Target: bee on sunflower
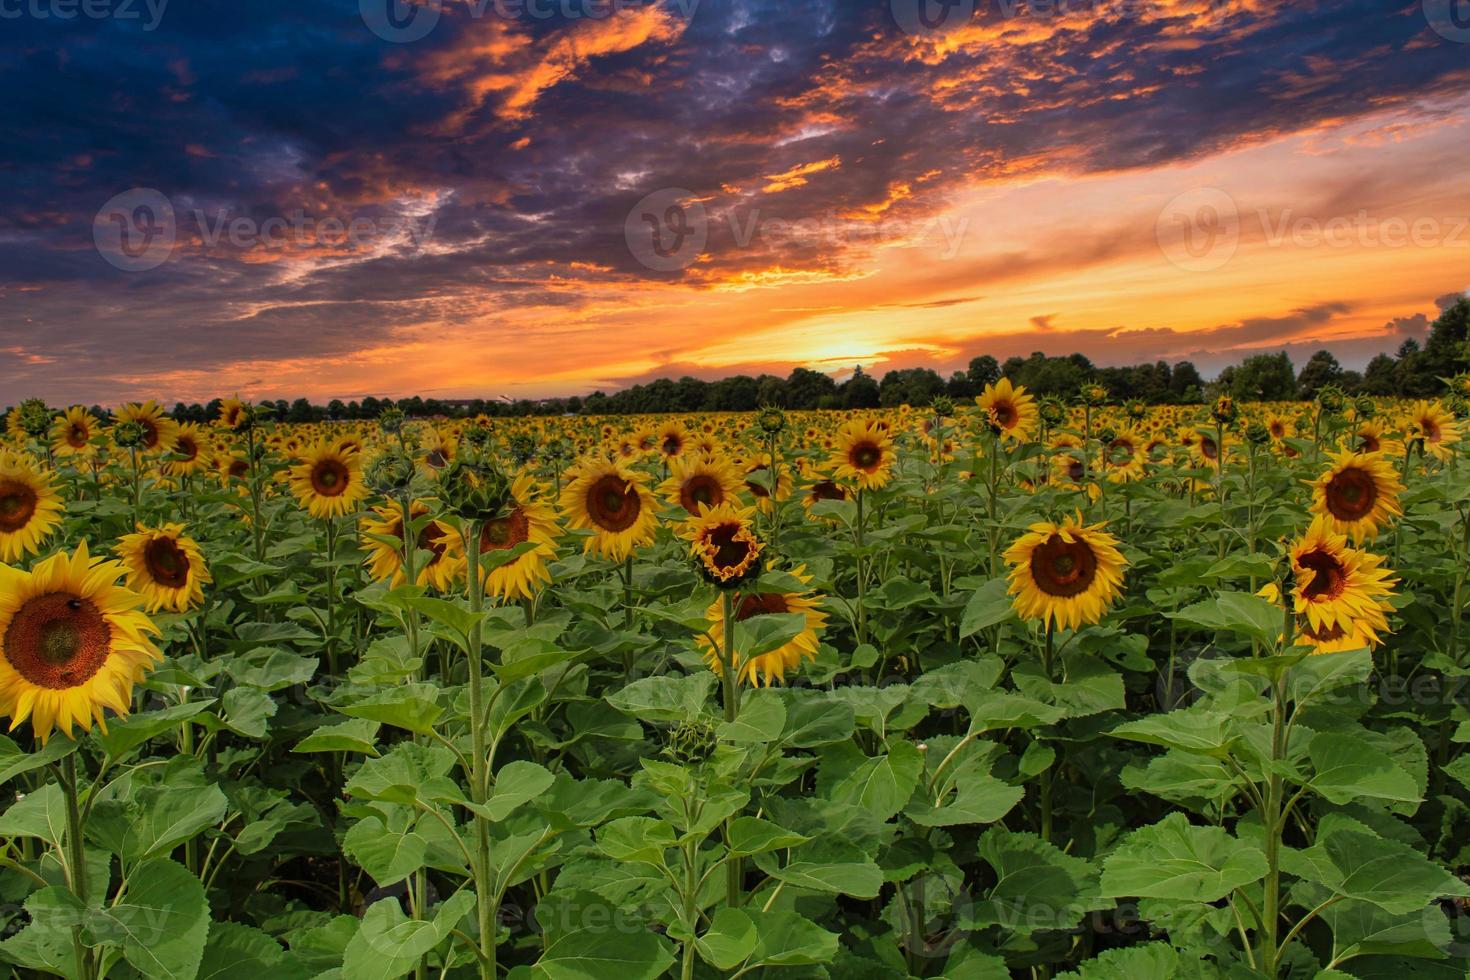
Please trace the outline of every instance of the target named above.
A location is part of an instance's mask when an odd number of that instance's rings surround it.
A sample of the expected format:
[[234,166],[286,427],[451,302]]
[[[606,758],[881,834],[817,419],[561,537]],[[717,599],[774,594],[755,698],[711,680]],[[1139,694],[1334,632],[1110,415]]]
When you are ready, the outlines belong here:
[[[820,608],[821,596],[808,592],[751,591],[739,593],[730,604],[735,620],[741,622],[768,615],[799,614],[805,618],[805,626],[796,636],[775,649],[743,661],[736,650],[733,660],[739,680],[752,686],[766,686],[782,683],[787,676],[798,669],[802,660],[815,661],[820,639],[828,618]],[[698,642],[707,662],[716,675],[722,677],[726,660],[716,638],[725,636],[725,604],[717,599],[708,609],[706,615],[714,627],[699,637]],[[803,564],[789,573],[804,585],[812,581]]]
[[1035,398],[1029,394],[1024,386],[1013,386],[1009,378],[1003,378],[986,386],[981,395],[976,398],[976,404],[1002,437],[1012,441],[1023,442],[1032,438],[1038,424],[1039,414]]
[[130,710],[133,686],[163,657],[150,637],[159,630],[141,610],[143,596],[117,583],[126,571],[121,563],[91,558],[84,541],[71,556],[62,551],[40,562],[28,572],[0,566],[0,715],[10,717],[12,731],[29,719],[34,733],[43,746],[56,729],[71,737],[75,727],[90,730],[94,721],[105,729],[104,707],[126,718]]
[[715,507],[701,506],[699,513],[685,523],[681,536],[690,541],[691,553],[705,579],[723,589],[735,588],[759,572],[764,543],[756,535],[753,522],[754,508],[741,508],[729,502]]
[[829,465],[836,480],[853,485],[862,490],[877,490],[890,482],[896,455],[891,436],[874,422],[855,419],[844,424],[838,431]]
[[659,491],[670,504],[682,508],[689,516],[698,516],[701,506],[715,507],[737,497],[741,486],[741,478],[729,460],[721,455],[692,455],[687,457],[675,457],[670,464],[670,476],[659,486]]
[[1121,595],[1126,560],[1117,547],[1117,538],[1103,530],[1107,524],[1084,525],[1081,515],[1065,517],[1062,522],[1036,522],[1004,552],[1004,560],[1011,566],[1009,590],[1016,613],[1026,620],[1038,620],[1057,627],[1074,629],[1099,622],[1111,604]]
[[570,528],[595,532],[586,540],[585,551],[598,553],[614,561],[626,560],[638,548],[652,543],[657,526],[654,498],[645,485],[648,477],[617,463],[587,458],[572,471],[559,499],[559,504]]
[[1331,456],[1329,469],[1313,482],[1313,513],[1324,517],[1333,531],[1348,535],[1355,544],[1376,536],[1382,527],[1403,513],[1398,499],[1404,488],[1396,469],[1379,453],[1362,454],[1344,450]]
[[302,449],[299,462],[290,470],[290,486],[299,503],[315,518],[327,519],[348,515],[367,497],[368,491],[362,476],[361,454],[340,452],[332,443],[324,441]]
[[51,433],[51,447],[54,454],[61,457],[88,455],[94,450],[90,442],[98,432],[98,422],[85,407],[79,405],[70,407],[53,422]]
[[179,429],[178,423],[164,413],[164,409],[152,400],[142,403],[128,403],[114,412],[114,426],[133,422],[144,431],[140,447],[144,452],[167,452],[173,449]]
[[12,563],[25,556],[37,553],[41,545],[60,523],[64,506],[61,496],[54,487],[54,474],[36,468],[25,457],[0,449],[0,561]]
[[136,532],[119,538],[115,551],[127,572],[127,587],[142,595],[148,615],[163,610],[180,613],[196,608],[203,603],[203,586],[213,581],[197,541],[185,535],[183,524],[169,523],[155,529],[139,525]]
[[[387,581],[392,589],[405,584],[403,540],[404,532],[401,508],[396,504],[374,506],[373,513],[377,516],[365,516],[360,523],[360,536],[367,555],[365,561],[371,580],[379,582]],[[415,584],[442,592],[450,591],[465,566],[459,532],[440,521],[427,521],[416,534],[415,549],[430,554],[429,560],[416,570]],[[429,505],[421,501],[414,501],[409,505],[410,521],[415,524],[430,513]]]

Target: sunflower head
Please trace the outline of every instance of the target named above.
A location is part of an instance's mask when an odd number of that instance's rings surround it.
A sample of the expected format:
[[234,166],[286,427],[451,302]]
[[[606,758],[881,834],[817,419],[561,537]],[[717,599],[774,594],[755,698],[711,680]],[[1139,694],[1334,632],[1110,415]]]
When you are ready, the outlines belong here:
[[313,517],[325,519],[343,516],[354,511],[367,495],[367,488],[362,477],[361,454],[353,452],[344,452],[331,442],[323,441],[302,449],[299,462],[292,467],[290,477],[292,492]]
[[596,551],[614,560],[627,559],[634,549],[652,542],[657,525],[654,500],[645,485],[646,475],[635,472],[618,463],[589,458],[572,471],[571,480],[564,486],[559,502],[572,528],[590,530],[594,533],[586,543],[586,550]]
[[698,638],[698,642],[711,669],[722,676],[728,662],[732,662],[738,679],[755,686],[780,683],[805,660],[815,660],[828,616],[821,610],[821,598],[803,588],[812,581],[804,566],[797,566],[789,574],[801,587],[787,591],[763,590],[760,585],[733,594],[731,608],[737,623],[772,615],[798,615],[804,618],[803,628],[791,640],[779,647],[753,657],[744,657],[737,648],[731,657],[725,657],[720,645],[725,632],[724,602],[719,598],[708,607],[707,616],[712,628]]
[[128,573],[128,587],[144,597],[147,612],[152,613],[161,609],[181,613],[197,607],[204,601],[202,587],[212,581],[198,544],[185,534],[182,524],[166,524],[156,528],[139,526],[136,533],[123,536],[116,545],[116,551]]
[[43,745],[58,728],[70,737],[75,726],[90,729],[94,720],[105,727],[104,707],[126,717],[130,708],[132,687],[162,656],[149,636],[159,631],[140,609],[142,596],[116,583],[125,570],[119,563],[94,560],[83,542],[74,554],[59,553],[38,563],[30,572],[0,569],[0,713],[11,718],[11,731],[30,718],[33,730]]
[[890,481],[896,457],[892,438],[888,431],[874,422],[857,419],[844,424],[837,434],[830,463],[836,479],[866,489],[879,489]]
[[701,573],[707,580],[723,589],[735,588],[759,573],[764,544],[756,534],[753,520],[754,508],[739,508],[726,502],[716,507],[701,507],[699,514],[687,522],[683,534],[691,543],[691,553]]
[[1027,392],[1024,386],[1013,386],[1009,378],[1003,378],[989,385],[976,400],[981,416],[995,432],[1009,440],[1024,441],[1030,438],[1036,426],[1039,415],[1034,397]]
[[1105,525],[1084,525],[1079,515],[1065,518],[1061,523],[1041,522],[1034,525],[1003,554],[1011,568],[1009,592],[1014,596],[1014,606],[1019,616],[1073,629],[1098,621],[1120,594],[1126,561],[1117,548],[1117,539],[1103,530]]
[[1331,467],[1313,483],[1313,513],[1323,516],[1334,531],[1346,534],[1358,543],[1375,536],[1382,526],[1402,514],[1399,497],[1404,488],[1395,468],[1379,453],[1356,453],[1351,450],[1344,450],[1331,456]]
[[59,524],[64,507],[61,497],[54,485],[54,476],[49,472],[37,469],[26,458],[0,450],[0,561],[14,562],[26,555],[35,554],[46,539]]
[[487,459],[478,458],[472,459],[457,458],[450,461],[439,473],[439,495],[449,510],[468,520],[482,522],[494,520],[505,515],[510,501],[510,480],[502,470]]

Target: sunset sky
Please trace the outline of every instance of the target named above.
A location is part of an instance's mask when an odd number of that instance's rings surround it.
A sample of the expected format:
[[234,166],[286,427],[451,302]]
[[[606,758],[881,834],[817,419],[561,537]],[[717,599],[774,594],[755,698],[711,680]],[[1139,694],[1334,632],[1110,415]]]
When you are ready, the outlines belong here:
[[1440,306],[1470,287],[1470,20],[1448,17],[1451,0],[989,0],[967,17],[963,1],[932,29],[919,22],[916,0],[460,0],[392,11],[397,0],[93,0],[111,15],[60,17],[67,0],[0,2],[0,162],[0,405],[36,394],[54,403],[245,398],[532,397],[609,390],[661,376],[909,367],[962,368],[975,354],[1084,353],[1102,365],[1192,358],[1207,375],[1253,350],[1289,350],[1299,363],[1325,345],[1350,367],[1425,332]]

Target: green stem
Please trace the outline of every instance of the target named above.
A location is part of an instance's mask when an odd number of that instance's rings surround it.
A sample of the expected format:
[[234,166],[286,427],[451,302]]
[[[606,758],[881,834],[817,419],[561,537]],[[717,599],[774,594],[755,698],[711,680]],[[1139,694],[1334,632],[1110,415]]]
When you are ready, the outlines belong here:
[[857,591],[856,632],[859,647],[867,643],[866,586],[866,566],[863,551],[865,544],[865,490],[860,486],[856,492],[856,521],[854,530],[856,547],[855,562],[857,574]]
[[[1040,775],[1041,838],[1050,843],[1052,835],[1053,811],[1053,767],[1049,765]],[[1049,684],[1053,679],[1054,633],[1055,620],[1047,619],[1042,655],[1042,664],[1045,677]]]
[[[1264,828],[1267,868],[1264,890],[1259,960],[1262,971],[1270,978],[1276,978],[1279,959],[1277,937],[1280,912],[1281,871],[1280,864],[1284,786],[1279,764],[1286,756],[1285,726],[1287,714],[1287,696],[1286,679],[1284,675],[1273,683],[1273,719],[1271,769],[1267,783],[1262,823]],[[1293,640],[1289,631],[1283,642],[1283,650],[1291,648]]]
[[[735,649],[735,637],[736,617],[734,590],[721,590],[723,621],[722,669],[721,674],[723,693],[725,722],[732,723],[737,720],[739,709],[739,681],[738,677],[739,661]],[[727,903],[732,908],[737,908],[741,905],[743,876],[743,862],[736,858],[727,861]],[[732,819],[725,822],[725,840],[729,842]]]
[[[66,800],[66,829],[68,886],[78,901],[85,909],[89,901],[89,887],[82,817],[79,801],[79,789],[75,758],[77,753],[73,752],[61,760],[61,781]],[[83,980],[91,980],[95,975],[92,951],[82,943],[80,923],[72,929],[73,949],[76,960],[78,976]]]
[[[481,614],[483,607],[483,589],[479,587],[480,556],[479,552],[480,528],[477,522],[466,522],[464,538],[465,552],[469,560],[469,601],[473,620],[469,637],[469,682],[472,752],[470,780],[471,798],[477,804],[484,804],[488,797],[489,781],[482,671],[483,663]],[[476,889],[482,980],[496,980],[496,952],[495,912],[491,878],[489,821],[477,811],[472,814],[476,840],[476,859],[473,871]]]

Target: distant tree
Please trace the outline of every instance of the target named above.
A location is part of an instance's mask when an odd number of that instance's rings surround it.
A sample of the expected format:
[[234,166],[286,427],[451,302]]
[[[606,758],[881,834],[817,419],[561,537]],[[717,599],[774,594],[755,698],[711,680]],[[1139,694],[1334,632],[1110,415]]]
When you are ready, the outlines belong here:
[[1248,357],[1233,372],[1229,384],[1230,393],[1239,401],[1268,401],[1289,400],[1295,398],[1297,393],[1295,371],[1288,355],[1283,351],[1276,354],[1261,354]]
[[823,399],[837,393],[837,384],[828,374],[799,367],[794,369],[786,380],[789,404],[785,406],[794,409],[815,409],[820,405]]
[[1312,400],[1323,387],[1335,384],[1340,384],[1343,372],[1341,367],[1334,355],[1324,349],[1314,353],[1303,368],[1297,379],[1298,393],[1299,397],[1305,400]]
[[1364,372],[1362,388],[1365,394],[1383,397],[1395,395],[1397,388],[1397,361],[1392,355],[1381,353],[1370,360]]
[[1172,370],[1169,383],[1170,398],[1179,403],[1190,403],[1199,401],[1205,385],[1204,381],[1194,364],[1189,361],[1182,361],[1175,364]]
[[881,407],[881,396],[878,383],[862,370],[861,366],[857,366],[853,376],[840,387],[840,392],[843,408],[852,409],[868,409]]
[[971,384],[978,394],[987,385],[992,383],[999,379],[1001,375],[1000,365],[992,355],[982,355],[974,358],[969,362],[967,374]]
[[762,405],[771,405],[784,408],[791,407],[789,386],[787,380],[771,375],[763,375],[757,379],[757,393],[758,403]]
[[951,397],[957,399],[968,399],[977,396],[982,389],[977,387],[967,372],[956,371],[951,376],[946,385],[946,393]]

